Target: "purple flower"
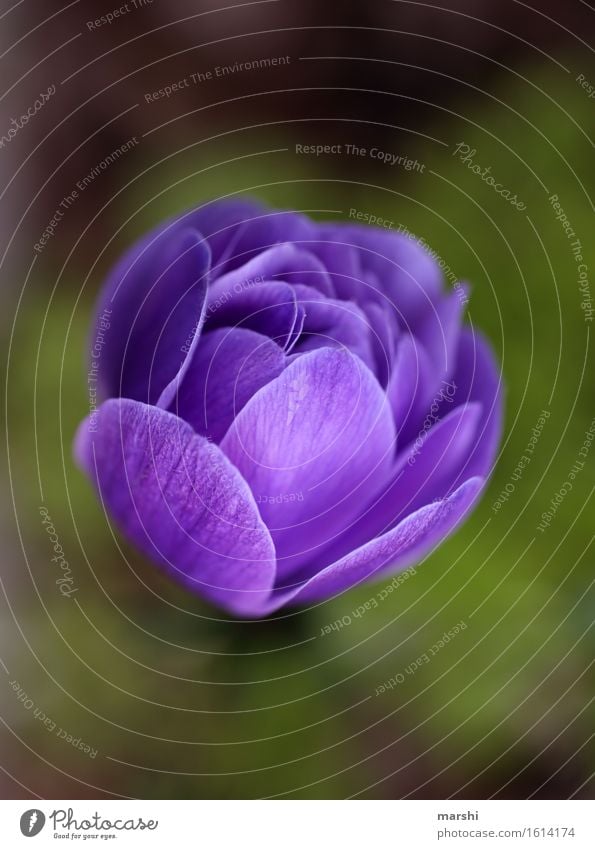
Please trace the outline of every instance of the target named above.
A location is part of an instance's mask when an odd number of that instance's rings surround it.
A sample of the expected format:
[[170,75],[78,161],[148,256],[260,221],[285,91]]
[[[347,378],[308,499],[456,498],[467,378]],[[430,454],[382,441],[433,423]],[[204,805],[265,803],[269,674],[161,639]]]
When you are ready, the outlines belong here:
[[412,237],[360,225],[314,222],[299,213],[272,210],[245,200],[211,202],[157,228],[133,246],[113,269],[101,294],[92,335],[89,380],[93,410],[77,433],[76,460],[95,482],[103,505],[129,539],[177,580],[222,608],[241,616],[263,616],[287,604],[306,604],[325,599],[365,580],[384,578],[421,558],[452,531],[475,500],[489,473],[499,441],[501,414],[500,375],[487,343],[461,321],[467,291],[459,285],[445,292],[438,264]]

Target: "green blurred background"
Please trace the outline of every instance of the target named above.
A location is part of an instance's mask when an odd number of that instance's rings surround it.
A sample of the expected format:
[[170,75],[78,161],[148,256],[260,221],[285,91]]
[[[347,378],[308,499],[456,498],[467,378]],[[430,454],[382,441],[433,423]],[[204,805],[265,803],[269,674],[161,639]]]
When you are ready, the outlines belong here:
[[[139,105],[118,139],[152,130],[129,159],[110,170],[68,215],[58,234],[29,271],[33,244],[73,179],[53,177],[17,230],[20,245],[5,279],[6,474],[4,481],[2,640],[2,785],[5,796],[187,798],[301,797],[593,797],[593,656],[593,450],[578,455],[595,417],[592,346],[571,246],[547,198],[556,193],[580,241],[588,270],[595,268],[593,241],[593,101],[575,78],[595,73],[578,38],[508,54],[496,45],[481,67],[455,68],[445,89],[431,63],[439,45],[423,43],[412,79],[392,75],[402,56],[397,35],[392,49],[353,42],[351,56],[382,58],[384,64],[355,58],[301,61],[329,92],[303,91],[261,96],[277,78],[234,80],[225,98],[245,96],[249,102],[176,117],[205,104],[175,104],[170,128],[157,129],[163,113]],[[489,336],[502,365],[507,416],[500,456],[484,499],[466,524],[385,601],[358,618],[352,614],[384,586],[366,585],[306,611],[292,610],[265,622],[235,622],[164,578],[109,527],[93,490],[70,459],[73,433],[87,411],[85,348],[93,304],[105,270],[135,236],[170,213],[227,193],[254,195],[276,206],[310,211],[315,218],[347,219],[351,207],[388,218],[424,238],[460,279],[472,282],[466,319]],[[363,144],[410,156],[425,165],[422,173],[379,164],[368,157],[298,155],[294,145],[320,142]],[[48,509],[78,589],[73,598],[61,598],[39,507]],[[77,179],[117,145],[112,138],[90,141],[93,131],[136,100],[126,93],[109,114],[98,109],[84,134],[88,161],[72,168]],[[452,154],[461,141],[527,206],[517,211]],[[550,413],[529,464],[500,510],[492,507],[513,476],[542,410]],[[58,162],[77,146],[71,140],[58,159],[27,165],[29,201]],[[544,533],[536,527],[579,458],[585,462]],[[460,621],[467,626],[414,672],[410,666]],[[5,235],[11,232],[26,203],[21,195],[5,216]],[[103,86],[113,64],[99,62],[85,85]],[[60,90],[64,114],[86,100],[80,92]],[[57,736],[59,728],[91,747],[90,755]],[[400,672],[403,682],[378,696],[377,687]],[[324,636],[325,625],[347,619],[349,623]],[[305,44],[294,55],[324,55]],[[342,91],[349,88],[384,90],[388,94]],[[329,38],[326,55],[340,55]],[[273,55],[271,45],[252,55]],[[163,68],[162,84],[175,76]]]

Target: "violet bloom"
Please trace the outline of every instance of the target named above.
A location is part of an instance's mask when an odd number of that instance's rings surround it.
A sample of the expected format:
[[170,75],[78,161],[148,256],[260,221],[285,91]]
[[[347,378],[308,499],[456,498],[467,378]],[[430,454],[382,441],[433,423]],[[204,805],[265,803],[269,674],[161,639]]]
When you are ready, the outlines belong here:
[[75,448],[78,462],[95,482],[103,505],[129,539],[175,579],[217,605],[239,616],[260,617],[289,604],[311,604],[369,579],[384,579],[425,555],[454,529],[481,491],[498,447],[501,419],[500,376],[490,349],[477,333],[461,325],[466,294],[462,286],[445,292],[439,266],[412,238],[377,228],[339,223],[317,223],[300,214],[269,209],[249,200],[214,201],[164,224],[136,243],[115,266],[101,293],[91,340],[91,381],[101,402],[79,429]]

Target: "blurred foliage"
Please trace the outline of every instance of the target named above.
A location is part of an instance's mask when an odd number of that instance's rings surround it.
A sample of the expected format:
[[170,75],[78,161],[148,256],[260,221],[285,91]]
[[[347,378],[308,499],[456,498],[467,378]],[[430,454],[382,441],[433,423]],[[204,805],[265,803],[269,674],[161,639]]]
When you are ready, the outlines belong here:
[[[19,307],[10,356],[8,426],[12,488],[20,535],[7,535],[5,574],[11,600],[2,630],[21,633],[1,650],[10,674],[46,714],[99,751],[93,760],[51,735],[15,698],[9,701],[9,724],[29,748],[6,735],[18,778],[37,793],[64,797],[108,793],[144,797],[250,797],[287,794],[305,797],[404,796],[566,795],[582,785],[579,795],[593,794],[588,780],[595,754],[591,740],[593,679],[587,670],[593,656],[591,575],[593,452],[545,534],[536,530],[540,515],[568,476],[593,415],[593,367],[571,248],[533,171],[558,198],[582,241],[589,269],[595,268],[592,234],[592,147],[585,135],[593,105],[571,76],[529,69],[524,73],[535,85],[508,76],[492,97],[473,92],[428,132],[447,146],[411,134],[407,147],[426,166],[422,174],[386,167],[365,173],[365,164],[295,156],[292,145],[305,140],[306,128],[296,125],[285,134],[248,131],[196,145],[153,165],[118,196],[105,214],[128,223],[91,273],[71,264],[51,294],[40,285],[28,288]],[[507,418],[501,456],[486,495],[471,519],[386,601],[358,619],[351,613],[379,590],[367,584],[303,614],[293,610],[265,623],[236,623],[169,582],[110,531],[91,487],[71,462],[71,441],[86,407],[84,354],[92,303],[104,271],[126,243],[156,221],[205,199],[242,189],[278,206],[317,211],[314,216],[345,218],[352,207],[388,217],[424,238],[473,290],[467,317],[489,336],[504,366]],[[48,508],[79,588],[74,601],[57,594],[49,542],[38,518],[41,503]],[[527,214],[515,210],[451,154],[457,141],[476,149],[475,157],[527,204]],[[509,501],[495,514],[490,506],[509,482],[542,408],[552,411],[532,459]],[[462,619],[469,626],[393,690],[375,696],[378,685],[403,671]],[[321,628],[347,615],[352,623],[322,638]]]

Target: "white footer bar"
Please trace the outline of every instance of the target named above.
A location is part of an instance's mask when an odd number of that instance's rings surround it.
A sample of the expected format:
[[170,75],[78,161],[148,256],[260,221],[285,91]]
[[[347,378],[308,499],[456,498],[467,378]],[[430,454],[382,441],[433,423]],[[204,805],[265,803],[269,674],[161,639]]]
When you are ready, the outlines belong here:
[[164,847],[175,849],[183,847],[283,849],[316,849],[323,847],[346,849],[369,849],[374,845],[407,849],[426,849],[430,847],[531,847],[578,849],[595,849],[595,803],[591,801],[479,801],[446,802],[426,800],[404,801],[312,801],[308,800],[256,801],[184,801],[162,800],[136,801],[29,801],[0,801],[0,847],[79,845],[112,845],[116,847]]

